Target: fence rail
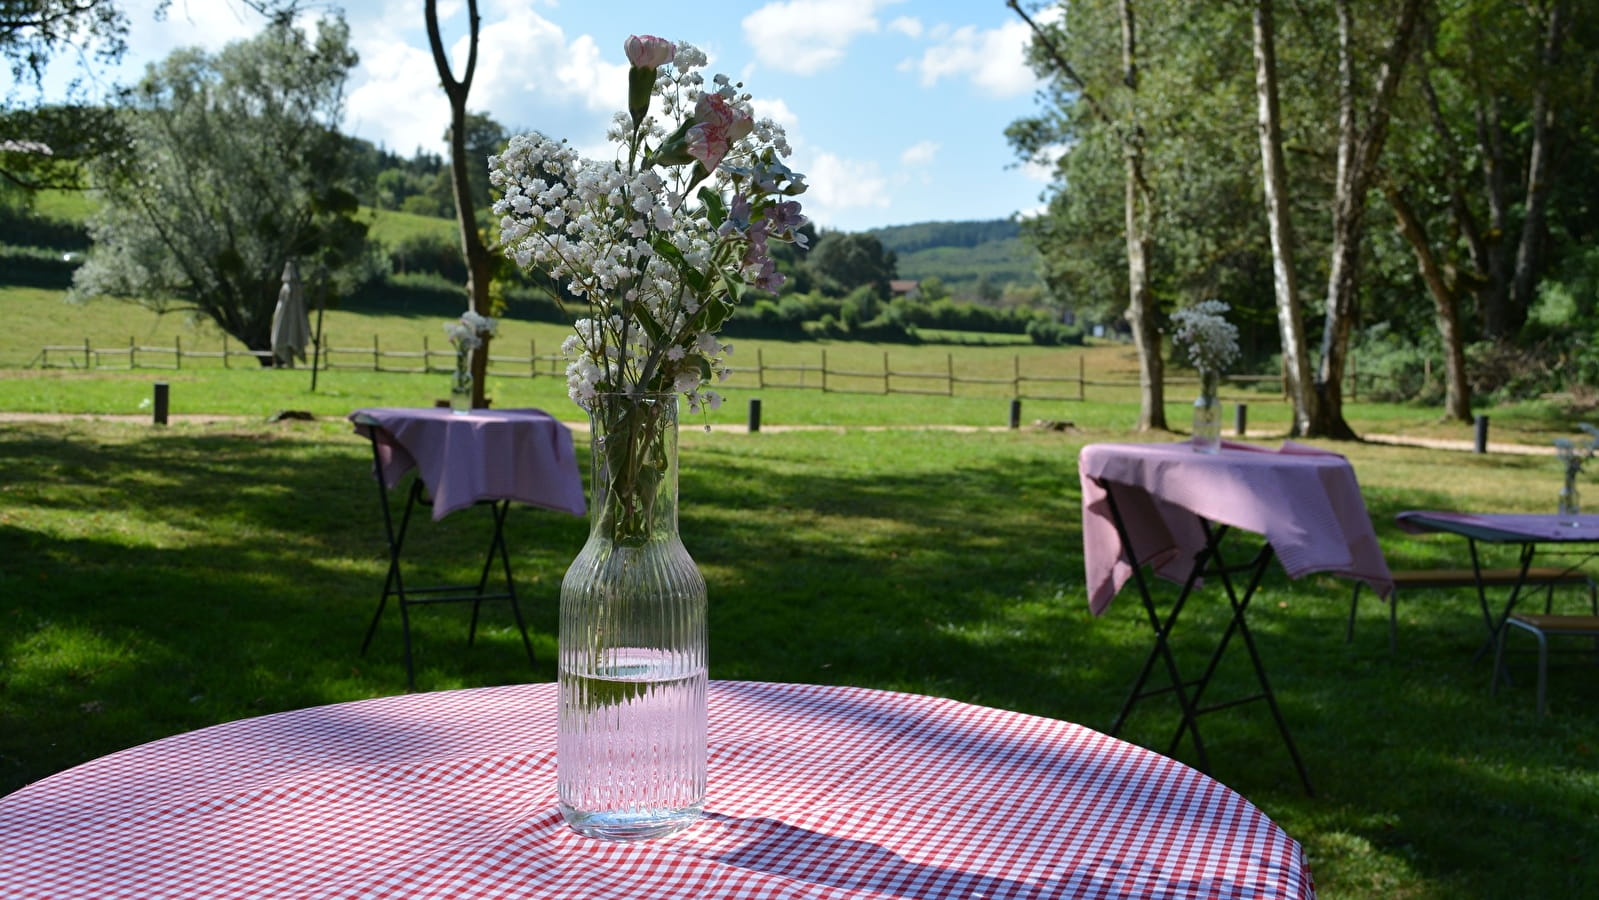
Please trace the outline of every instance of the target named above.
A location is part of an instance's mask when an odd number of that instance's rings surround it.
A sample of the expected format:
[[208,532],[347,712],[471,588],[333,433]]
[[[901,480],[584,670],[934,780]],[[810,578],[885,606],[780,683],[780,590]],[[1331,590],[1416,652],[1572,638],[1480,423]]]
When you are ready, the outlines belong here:
[[[1076,355],[1076,374],[1026,369],[1021,354],[1012,355],[1009,373],[958,370],[953,353],[946,354],[943,366],[930,370],[895,370],[888,351],[882,353],[880,368],[861,368],[858,356],[850,369],[831,366],[826,348],[817,348],[817,363],[767,363],[763,349],[757,347],[754,366],[733,366],[731,380],[737,386],[860,394],[912,394],[938,396],[1006,395],[1019,399],[1054,401],[1087,401],[1091,389],[1122,392],[1139,387],[1136,379],[1087,378],[1082,355]],[[43,348],[28,367],[119,370],[137,369],[180,370],[195,360],[219,360],[225,369],[246,358],[256,368],[272,360],[270,351],[251,350],[224,337],[218,350],[185,349],[178,337],[170,347],[145,346],[130,337],[128,345],[94,347],[88,338],[80,345],[51,345]],[[454,367],[455,353],[453,347],[434,348],[424,336],[421,349],[385,349],[375,334],[369,346],[340,346],[326,341],[315,356],[322,371],[338,370],[447,375]],[[491,352],[488,375],[513,378],[565,377],[566,360],[559,354],[540,354],[535,340],[528,340],[526,356]],[[1271,391],[1268,386],[1281,384],[1278,376],[1226,376],[1225,386],[1250,390],[1250,400],[1284,399],[1281,390]],[[1351,364],[1346,391],[1348,399],[1358,399],[1359,377]],[[1171,378],[1168,387],[1198,383],[1192,378]],[[495,349],[507,349],[503,338],[494,344]]]

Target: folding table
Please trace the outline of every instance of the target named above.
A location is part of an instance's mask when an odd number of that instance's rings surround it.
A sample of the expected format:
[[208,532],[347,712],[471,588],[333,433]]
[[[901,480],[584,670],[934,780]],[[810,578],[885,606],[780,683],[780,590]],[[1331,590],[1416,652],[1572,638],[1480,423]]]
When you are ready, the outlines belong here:
[[[1482,616],[1489,636],[1474,657],[1475,661],[1491,650],[1496,652],[1491,687],[1495,691],[1503,675],[1503,646],[1507,628],[1512,625],[1533,634],[1538,642],[1538,679],[1537,702],[1539,714],[1545,711],[1545,688],[1548,649],[1546,641],[1548,633],[1590,635],[1599,630],[1599,613],[1592,590],[1589,595],[1592,616],[1518,616],[1514,611],[1526,588],[1535,582],[1529,577],[1534,559],[1541,545],[1590,545],[1580,553],[1579,561],[1564,568],[1575,573],[1581,564],[1599,554],[1591,545],[1599,544],[1599,515],[1517,514],[1488,514],[1430,510],[1402,512],[1395,517],[1400,527],[1413,533],[1440,532],[1466,538]],[[1502,607],[1496,615],[1490,607],[1477,543],[1518,546],[1518,574]]]
[[[472,605],[468,644],[473,643],[480,605],[485,600],[508,600],[530,662],[534,654],[517,598],[503,529],[511,501],[582,515],[587,508],[569,429],[540,409],[476,410],[464,415],[442,408],[364,408],[349,414],[357,432],[370,439],[389,559],[383,590],[360,650],[365,654],[391,596],[396,600],[401,615],[408,688],[414,688],[414,670],[409,622],[410,605],[469,601]],[[435,522],[455,511],[475,505],[487,505],[494,525],[477,584],[408,586],[401,564],[412,514],[419,504],[430,509]],[[417,469],[397,523],[388,494],[413,467]],[[489,590],[490,576],[497,562],[504,579],[504,591]]]
[[[1266,702],[1307,793],[1313,792],[1310,779],[1279,708],[1245,614],[1271,560],[1277,558],[1291,579],[1319,571],[1363,580],[1385,598],[1394,588],[1350,464],[1342,456],[1290,442],[1275,450],[1225,441],[1219,454],[1198,453],[1188,444],[1088,444],[1080,453],[1085,571],[1091,611],[1100,615],[1127,581],[1135,583],[1156,639],[1110,732],[1118,733],[1136,703],[1155,695],[1175,694],[1182,715],[1166,753],[1174,753],[1185,733],[1190,736],[1202,770],[1209,772],[1209,758],[1198,728],[1198,716],[1255,701]],[[1207,579],[1219,583],[1232,611],[1204,670],[1197,678],[1184,678],[1168,643],[1186,603]],[[1251,661],[1259,694],[1204,706],[1205,693],[1234,635],[1240,637]],[[1145,568],[1182,587],[1163,616],[1143,572]],[[1245,556],[1230,552],[1228,538],[1239,530],[1263,535],[1266,541]],[[1158,662],[1171,685],[1145,690]]]

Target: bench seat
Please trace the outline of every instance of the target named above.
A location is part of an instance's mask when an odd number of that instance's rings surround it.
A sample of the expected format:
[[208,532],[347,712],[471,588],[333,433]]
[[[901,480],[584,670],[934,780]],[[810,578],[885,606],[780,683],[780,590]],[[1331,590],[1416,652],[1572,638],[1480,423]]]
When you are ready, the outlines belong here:
[[[1397,596],[1401,589],[1435,589],[1476,588],[1477,574],[1470,568],[1397,570],[1392,572],[1396,590],[1390,600],[1389,644],[1391,653],[1397,649]],[[1594,580],[1582,570],[1564,567],[1532,567],[1527,570],[1524,586],[1547,588],[1546,613],[1552,600],[1553,589],[1558,586],[1580,586],[1586,588],[1592,610],[1599,615],[1599,601]],[[1481,580],[1485,587],[1514,587],[1520,577],[1520,569],[1512,567],[1482,569]],[[1352,641],[1355,618],[1363,582],[1355,581],[1345,643]]]

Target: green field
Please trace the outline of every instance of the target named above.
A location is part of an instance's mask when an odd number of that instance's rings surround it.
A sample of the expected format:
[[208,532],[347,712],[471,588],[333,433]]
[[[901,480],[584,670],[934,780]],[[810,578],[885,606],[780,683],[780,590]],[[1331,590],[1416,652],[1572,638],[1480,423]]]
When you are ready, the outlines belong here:
[[[215,333],[124,306],[66,307],[50,292],[0,288],[0,412],[79,413],[78,417],[0,420],[0,792],[138,742],[245,716],[404,691],[398,624],[387,619],[368,656],[356,653],[387,566],[366,444],[343,418],[358,406],[429,404],[445,394],[446,375],[345,371],[281,370],[209,361],[179,370],[27,367],[44,345],[220,345]],[[1108,728],[1150,644],[1149,628],[1130,593],[1096,619],[1085,605],[1076,454],[1089,441],[1134,439],[1135,393],[1104,386],[1092,401],[1024,401],[1023,428],[1007,430],[1008,388],[971,396],[880,395],[755,387],[731,381],[726,408],[705,418],[683,415],[682,532],[710,585],[712,677],[845,684],[928,693]],[[1351,644],[1343,641],[1351,586],[1326,575],[1290,581],[1273,565],[1249,619],[1317,793],[1306,797],[1263,706],[1245,706],[1203,720],[1215,776],[1258,805],[1306,847],[1321,898],[1506,898],[1583,896],[1599,878],[1599,683],[1587,658],[1559,659],[1551,671],[1550,716],[1535,716],[1528,659],[1514,659],[1515,684],[1491,697],[1487,664],[1471,662],[1484,631],[1470,592],[1414,591],[1401,598],[1399,653],[1388,653],[1385,606],[1367,599]],[[1463,564],[1458,541],[1399,532],[1392,516],[1408,508],[1551,510],[1561,475],[1551,455],[1487,454],[1349,442],[1327,445],[1351,458],[1390,564],[1399,569]],[[508,613],[489,609],[475,648],[465,647],[465,610],[427,609],[413,615],[420,690],[553,679],[556,588],[587,533],[581,518],[517,508],[507,526],[539,662],[530,670]],[[807,365],[825,347],[831,364],[870,371],[889,352],[895,368],[1007,373],[1015,364],[1121,382],[1135,370],[1128,347],[914,346],[739,342],[735,364],[759,350],[769,363]],[[464,513],[418,527],[419,578],[474,578],[484,522]],[[436,318],[334,311],[324,325],[333,345],[415,347],[444,340]],[[1434,409],[1352,403],[1349,418],[1362,431],[1470,440],[1470,426],[1439,424]],[[1575,418],[1555,405],[1491,409],[1494,438],[1540,444],[1575,431]],[[559,377],[500,377],[488,383],[497,406],[539,406],[580,422]],[[1176,710],[1157,701],[1140,708],[1122,736],[1164,750]],[[1286,425],[1286,408],[1267,393],[1247,396],[1253,438],[1272,444]],[[497,354],[528,343],[552,353],[564,328],[508,321]],[[1191,635],[1220,629],[1226,606],[1209,596],[1184,612]],[[1249,688],[1246,657],[1233,654],[1218,673],[1217,698]],[[173,423],[152,426],[148,406],[155,381],[171,387]],[[1191,388],[1174,384],[1168,415],[1183,430]],[[767,428],[754,436],[734,427],[758,398]],[[1202,665],[1207,647],[1184,640],[1177,649],[1186,666]],[[312,412],[312,421],[266,421],[285,408]],[[1560,609],[1580,609],[1585,599],[1571,592],[1557,597]]]

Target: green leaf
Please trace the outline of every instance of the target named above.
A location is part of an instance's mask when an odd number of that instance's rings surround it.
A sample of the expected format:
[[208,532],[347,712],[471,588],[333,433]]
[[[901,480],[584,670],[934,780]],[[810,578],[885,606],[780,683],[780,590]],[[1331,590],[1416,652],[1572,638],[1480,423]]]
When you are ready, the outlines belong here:
[[718,228],[725,222],[727,215],[726,205],[719,193],[703,186],[697,193],[706,212],[706,216],[712,228]]

